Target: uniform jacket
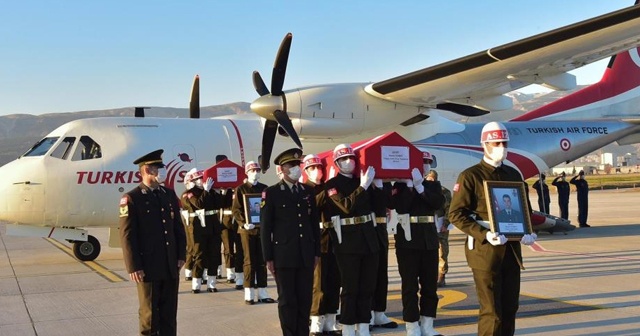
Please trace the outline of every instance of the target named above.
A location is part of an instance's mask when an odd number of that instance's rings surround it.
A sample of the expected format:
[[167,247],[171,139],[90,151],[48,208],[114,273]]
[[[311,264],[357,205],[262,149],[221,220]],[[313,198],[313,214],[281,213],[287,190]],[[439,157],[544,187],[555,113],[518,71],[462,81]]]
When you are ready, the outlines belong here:
[[265,261],[273,261],[276,268],[308,267],[313,268],[315,257],[320,257],[320,240],[319,217],[312,188],[298,182],[299,191],[295,195],[284,181],[280,181],[264,190],[261,207],[261,242]]
[[[368,191],[360,186],[360,178],[354,177],[352,178],[340,174],[328,180],[325,184],[325,191],[327,194],[327,200],[324,205],[323,209],[330,218],[337,215],[341,218],[350,218],[356,216],[360,216],[369,215],[373,212],[372,199]],[[346,225],[341,227],[342,243],[339,245],[335,231],[331,231],[333,247],[335,253],[345,253],[366,254],[375,253],[380,249],[374,226],[372,221],[361,224],[353,225]]]
[[589,187],[588,189],[588,183],[584,178],[580,179],[577,178],[577,176],[575,176],[571,178],[570,183],[575,185],[576,186],[577,196],[578,199],[586,199],[588,196]]
[[237,224],[234,219],[232,214],[225,215],[223,211],[231,211],[232,207],[233,200],[234,190],[230,188],[220,190],[221,204],[221,210],[222,212],[220,216],[223,225],[226,229],[233,230],[238,230]]
[[260,193],[268,187],[264,184],[259,182],[255,185],[247,182],[237,187],[234,193],[232,206],[232,210],[234,218],[238,226],[238,233],[242,234],[257,235],[259,234],[259,226],[251,230],[245,230],[243,226],[246,222],[245,218],[244,195],[247,194]]
[[[440,182],[426,180],[421,183],[424,187],[424,192],[420,194],[413,188],[409,188],[406,183],[400,182],[395,183],[392,190],[391,202],[392,206],[398,214],[408,214],[411,216],[434,216],[437,210],[441,208],[444,204],[445,200]],[[439,248],[439,242],[435,223],[428,224],[424,223],[410,223],[412,241],[406,241],[404,230],[401,225],[397,225],[397,234],[394,236],[397,248],[405,248],[425,250],[433,250]]]
[[305,185],[311,188],[315,195],[315,199],[319,214],[319,221],[318,226],[320,229],[320,247],[321,253],[329,253],[331,247],[330,228],[320,228],[320,222],[330,222],[331,219],[322,211],[323,205],[326,201],[326,194],[323,184],[316,184],[308,180]]
[[558,200],[561,202],[568,202],[569,198],[570,190],[570,186],[568,182],[564,181],[561,180],[561,176],[557,176],[552,182],[552,185],[556,187],[557,188],[558,196]]
[[510,213],[508,213],[506,209],[502,209],[497,215],[497,220],[500,222],[521,223],[524,221],[522,214],[522,213],[516,210],[511,209]]
[[538,180],[534,182],[533,187],[536,191],[539,199],[544,200],[545,203],[551,202],[550,201],[549,189],[545,182],[541,181],[542,180]]
[[[452,200],[449,212],[449,221],[466,234],[475,238],[474,249],[469,249],[468,244],[465,244],[465,254],[470,268],[486,271],[498,271],[502,263],[505,253],[515,253],[516,258],[521,261],[521,246],[519,241],[508,241],[505,245],[493,246],[485,239],[487,230],[475,221],[478,220],[489,220],[487,205],[484,190],[483,181],[520,181],[524,183],[520,173],[513,168],[504,164],[496,168],[482,160],[479,164],[472,166],[461,173],[454,187]],[[526,194],[528,209],[531,209],[527,190]]]
[[[372,205],[375,216],[387,219],[387,212],[390,207],[391,183],[385,182],[382,189],[380,189],[372,185],[368,190],[372,199]],[[387,223],[378,223],[374,220],[377,237],[380,244],[385,250],[388,250],[389,242],[387,227]]]
[[[181,197],[182,207],[189,212],[189,214],[195,213],[196,210],[204,210],[206,211],[217,210],[221,207],[222,199],[220,195],[215,192],[208,192],[200,188],[194,187],[184,192]],[[185,227],[188,234],[195,235],[211,235],[215,234],[220,235],[222,229],[222,225],[220,222],[220,218],[218,213],[205,216],[205,223],[204,228],[198,216],[188,218],[189,224]]]
[[144,281],[153,281],[170,277],[174,278],[178,276],[177,260],[185,260],[186,248],[186,241],[184,227],[182,223],[177,196],[173,190],[160,186],[157,195],[148,187],[142,183],[137,187],[122,196],[120,203],[120,235],[125,265],[129,274],[142,269],[145,274]]

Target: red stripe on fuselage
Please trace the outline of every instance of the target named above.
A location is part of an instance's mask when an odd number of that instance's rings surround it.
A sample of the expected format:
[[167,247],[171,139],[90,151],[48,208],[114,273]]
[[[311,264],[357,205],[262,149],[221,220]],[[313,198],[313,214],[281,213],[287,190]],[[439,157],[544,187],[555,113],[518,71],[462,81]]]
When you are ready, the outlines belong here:
[[231,120],[228,121],[232,124],[232,125],[234,128],[238,139],[240,151],[241,160],[241,164],[244,168],[245,165],[245,163],[244,148],[242,138],[238,128],[236,124]]

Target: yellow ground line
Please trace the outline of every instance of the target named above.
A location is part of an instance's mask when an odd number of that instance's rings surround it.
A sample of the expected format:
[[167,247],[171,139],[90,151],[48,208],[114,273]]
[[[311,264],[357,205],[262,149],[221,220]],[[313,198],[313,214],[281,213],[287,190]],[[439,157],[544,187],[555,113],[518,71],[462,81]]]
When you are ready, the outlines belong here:
[[[116,274],[99,264],[93,261],[85,261],[83,262],[78,260],[80,262],[96,272],[103,277],[109,281],[114,282],[122,282],[127,280]],[[51,238],[44,238],[65,253],[77,260],[74,256],[72,250],[67,246]]]

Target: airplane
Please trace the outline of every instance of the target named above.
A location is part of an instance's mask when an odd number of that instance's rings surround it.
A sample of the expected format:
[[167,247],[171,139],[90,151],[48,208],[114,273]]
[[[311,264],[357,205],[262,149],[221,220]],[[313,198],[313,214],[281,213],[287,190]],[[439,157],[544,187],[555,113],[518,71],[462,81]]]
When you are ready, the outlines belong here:
[[[305,153],[317,153],[330,149],[339,143],[350,143],[394,130],[416,145],[426,147],[439,157],[441,177],[445,185],[450,184],[457,172],[467,167],[466,162],[478,162],[479,155],[473,148],[480,138],[473,126],[460,124],[442,116],[438,110],[445,110],[468,116],[479,115],[510,106],[510,100],[503,94],[532,83],[538,83],[558,89],[569,89],[575,87],[575,79],[567,71],[638,46],[640,42],[640,7],[631,7],[411,73],[376,83],[336,84],[314,86],[282,91],[292,35],[286,36],[277,55],[269,91],[258,72],[253,73],[254,86],[260,96],[251,106],[256,115],[243,115],[199,120],[199,76],[194,81],[189,119],[146,118],[143,108],[136,109],[135,117],[92,118],[72,121],[51,132],[20,157],[0,168],[0,220],[6,221],[7,234],[47,237],[72,241],[74,254],[81,261],[93,260],[100,254],[100,243],[83,228],[110,227],[109,246],[118,246],[117,199],[140,182],[139,172],[132,162],[140,155],[162,147],[168,174],[166,185],[181,193],[184,175],[191,168],[203,169],[213,165],[215,154],[225,154],[231,160],[241,165],[251,160],[261,160],[263,172],[267,171],[272,150],[281,151],[304,142]],[[526,138],[528,121],[515,126],[510,123],[512,138],[510,160],[525,175],[546,169],[552,162],[570,160],[636,132],[636,126],[620,120],[604,122],[572,121],[561,127],[596,127],[594,132],[565,134],[572,146],[560,150],[546,141],[554,137],[545,135],[537,145]],[[633,104],[608,100],[616,108],[626,108],[631,113]],[[270,184],[277,180],[276,174],[264,174],[263,182]],[[447,135],[457,137],[461,151],[453,152],[454,145]],[[533,120],[531,125],[545,122]],[[630,95],[627,100],[639,99]]]

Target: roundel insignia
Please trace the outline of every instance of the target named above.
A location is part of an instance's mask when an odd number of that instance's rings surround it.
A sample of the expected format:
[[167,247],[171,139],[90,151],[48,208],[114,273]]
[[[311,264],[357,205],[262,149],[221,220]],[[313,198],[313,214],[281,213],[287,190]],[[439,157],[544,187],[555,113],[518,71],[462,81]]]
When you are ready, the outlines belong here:
[[560,148],[564,151],[568,151],[571,147],[571,143],[569,139],[565,138],[564,138],[560,140]]

